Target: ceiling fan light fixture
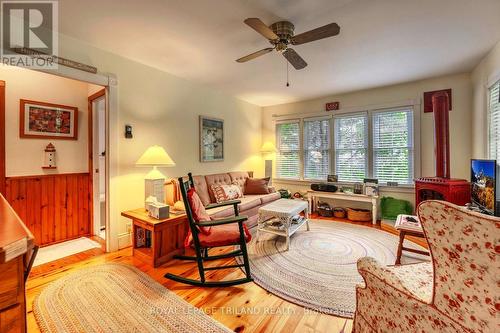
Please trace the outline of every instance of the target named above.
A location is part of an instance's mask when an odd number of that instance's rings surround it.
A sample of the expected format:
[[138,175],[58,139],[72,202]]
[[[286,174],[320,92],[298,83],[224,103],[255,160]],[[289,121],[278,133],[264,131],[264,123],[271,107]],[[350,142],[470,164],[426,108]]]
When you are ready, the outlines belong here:
[[335,23],[331,23],[321,27],[302,33],[298,35],[294,35],[294,25],[288,21],[282,21],[276,22],[267,27],[259,18],[247,18],[243,22],[263,36],[273,45],[273,48],[269,48],[258,51],[243,57],[236,60],[238,62],[245,62],[253,59],[270,52],[274,49],[282,54],[287,60],[297,70],[305,68],[308,64],[301,58],[296,51],[288,47],[290,44],[294,45],[298,45],[338,35],[341,28]]

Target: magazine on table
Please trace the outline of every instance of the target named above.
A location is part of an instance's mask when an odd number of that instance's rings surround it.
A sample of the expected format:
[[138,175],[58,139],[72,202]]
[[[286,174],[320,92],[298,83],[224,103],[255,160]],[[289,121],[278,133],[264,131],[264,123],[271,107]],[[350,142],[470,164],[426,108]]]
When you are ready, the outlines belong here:
[[422,232],[422,228],[419,220],[417,216],[400,214],[402,215],[398,215],[395,225],[396,230],[402,230],[400,229],[412,231]]

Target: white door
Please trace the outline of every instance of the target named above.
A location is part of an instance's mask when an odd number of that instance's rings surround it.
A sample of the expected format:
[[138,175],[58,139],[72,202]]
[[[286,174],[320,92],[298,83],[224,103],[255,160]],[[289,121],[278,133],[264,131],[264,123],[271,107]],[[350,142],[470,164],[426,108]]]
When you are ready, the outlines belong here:
[[105,158],[106,154],[105,147],[105,120],[106,110],[105,95],[92,101],[93,137],[93,202],[94,214],[93,218],[94,228],[94,235],[105,238],[106,216],[105,211],[106,199],[106,192],[105,179],[106,175]]

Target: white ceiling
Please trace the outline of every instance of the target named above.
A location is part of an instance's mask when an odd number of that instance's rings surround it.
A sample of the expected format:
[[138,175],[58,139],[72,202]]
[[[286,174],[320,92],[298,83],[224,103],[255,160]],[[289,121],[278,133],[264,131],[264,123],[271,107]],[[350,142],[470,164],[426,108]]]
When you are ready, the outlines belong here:
[[[60,33],[83,40],[95,46],[190,80],[205,84],[252,103],[264,106],[415,80],[447,74],[470,71],[500,38],[500,0],[224,0],[60,0]],[[260,17],[267,25],[282,19],[294,23],[296,34],[336,21],[342,28],[339,36],[293,47],[309,64],[304,70],[296,71],[290,66],[291,87],[286,88],[286,63],[282,56],[274,52],[244,64],[236,63],[234,59],[269,46],[265,39],[243,23],[246,17]]]

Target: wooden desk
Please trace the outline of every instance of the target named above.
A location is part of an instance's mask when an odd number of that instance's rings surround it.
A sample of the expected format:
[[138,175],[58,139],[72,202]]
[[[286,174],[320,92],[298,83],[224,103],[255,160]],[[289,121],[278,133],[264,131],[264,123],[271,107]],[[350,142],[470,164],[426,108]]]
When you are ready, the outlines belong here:
[[[185,214],[175,216],[171,214],[170,218],[158,220],[148,216],[147,211],[143,208],[127,211],[121,213],[122,216],[132,219],[133,226],[132,229],[132,236],[133,256],[136,257],[154,267],[157,267],[172,259],[174,255],[180,254],[184,254],[184,241],[187,235],[188,226],[187,217]],[[137,237],[137,233],[140,228],[144,232],[149,231],[151,244],[142,246],[138,246]]]
[[341,192],[327,192],[308,190],[307,194],[309,205],[309,211],[312,212],[317,198],[324,198],[349,201],[362,202],[371,203],[372,207],[372,222],[374,226],[377,221],[377,216],[378,196],[370,196],[362,194],[349,194]]
[[26,332],[26,311],[25,288],[25,279],[29,273],[31,258],[33,255],[34,237],[8,203],[2,195],[0,195],[0,332]]

